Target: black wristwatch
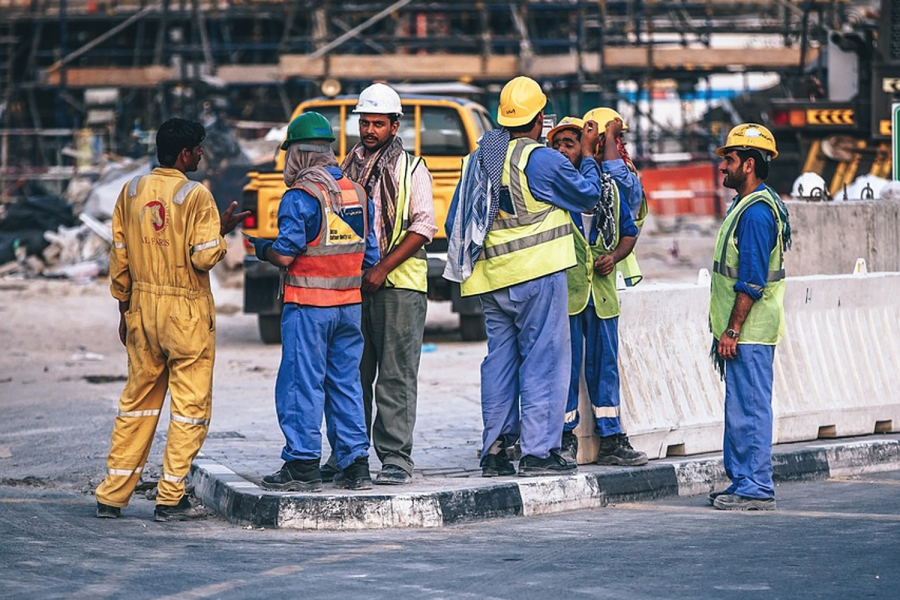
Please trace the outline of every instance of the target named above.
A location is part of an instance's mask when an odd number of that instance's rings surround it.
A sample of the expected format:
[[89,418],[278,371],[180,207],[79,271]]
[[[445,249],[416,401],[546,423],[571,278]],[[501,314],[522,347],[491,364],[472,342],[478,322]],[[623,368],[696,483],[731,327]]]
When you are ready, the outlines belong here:
[[735,329],[728,328],[730,329],[726,329],[725,334],[728,337],[734,339],[738,339],[739,337],[739,332],[734,330]]

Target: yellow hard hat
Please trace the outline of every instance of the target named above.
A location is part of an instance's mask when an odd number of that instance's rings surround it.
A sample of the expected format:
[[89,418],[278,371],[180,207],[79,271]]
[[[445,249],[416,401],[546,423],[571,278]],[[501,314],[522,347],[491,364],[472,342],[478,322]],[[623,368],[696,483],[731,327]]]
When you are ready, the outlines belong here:
[[729,150],[739,150],[756,149],[768,153],[767,160],[777,158],[778,154],[775,139],[770,130],[763,126],[755,123],[745,123],[732,128],[727,137],[725,145],[716,149],[716,154],[721,157]]
[[581,119],[576,117],[570,117],[566,116],[559,123],[548,132],[547,137],[547,141],[552,144],[553,138],[557,132],[567,129],[576,129],[580,132],[583,128],[585,122]]
[[610,108],[604,107],[598,107],[588,111],[583,118],[584,121],[591,120],[595,121],[598,125],[601,133],[603,133],[607,123],[618,118],[622,123],[622,131],[627,131],[628,128],[620,114],[616,111]]
[[532,79],[524,76],[519,76],[508,82],[501,91],[497,117],[497,122],[502,126],[515,127],[528,124],[546,105],[547,99],[539,84]]

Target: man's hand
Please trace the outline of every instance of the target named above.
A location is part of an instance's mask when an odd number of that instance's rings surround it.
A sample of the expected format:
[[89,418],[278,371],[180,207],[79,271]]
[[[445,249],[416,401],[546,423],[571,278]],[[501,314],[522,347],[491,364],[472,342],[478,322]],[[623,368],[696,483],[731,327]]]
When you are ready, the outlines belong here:
[[256,258],[263,262],[269,262],[268,251],[273,246],[274,242],[268,239],[255,237],[244,234],[245,237],[250,244],[254,246]]
[[596,273],[602,276],[606,276],[612,272],[615,266],[615,262],[613,257],[610,253],[605,255],[602,255],[597,258],[594,264],[594,268]]
[[235,215],[234,212],[237,207],[237,201],[233,201],[220,217],[220,235],[224,236],[234,230],[236,226],[244,220],[244,219],[252,214],[250,211],[244,211]]
[[737,338],[731,338],[723,333],[719,339],[717,349],[720,357],[726,360],[734,360],[737,356],[738,347]]
[[621,119],[616,118],[606,123],[605,130],[605,135],[607,140],[615,140],[621,135],[623,127],[623,123]]
[[581,143],[581,151],[583,157],[592,157],[599,141],[599,134],[597,122],[590,120],[585,122],[582,132]]
[[389,272],[383,268],[382,263],[378,263],[373,267],[364,271],[363,272],[361,290],[367,292],[374,292],[379,290],[382,286]]

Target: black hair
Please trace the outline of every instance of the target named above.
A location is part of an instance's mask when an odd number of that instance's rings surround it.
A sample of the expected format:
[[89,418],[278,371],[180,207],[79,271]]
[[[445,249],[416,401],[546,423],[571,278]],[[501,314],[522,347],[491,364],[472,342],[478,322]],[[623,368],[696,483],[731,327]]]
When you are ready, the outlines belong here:
[[167,120],[160,126],[156,134],[157,156],[160,165],[164,167],[173,167],[182,150],[192,150],[203,142],[206,136],[205,128],[199,122],[175,117]]
[[541,114],[540,110],[527,124],[513,127],[511,126],[504,127],[513,135],[518,135],[527,133],[533,129],[536,123],[538,118]]
[[754,158],[754,172],[757,178],[763,181],[768,177],[769,171],[769,164],[765,156],[761,150],[751,149],[745,150],[737,150],[735,151],[739,158],[741,166],[750,158]]

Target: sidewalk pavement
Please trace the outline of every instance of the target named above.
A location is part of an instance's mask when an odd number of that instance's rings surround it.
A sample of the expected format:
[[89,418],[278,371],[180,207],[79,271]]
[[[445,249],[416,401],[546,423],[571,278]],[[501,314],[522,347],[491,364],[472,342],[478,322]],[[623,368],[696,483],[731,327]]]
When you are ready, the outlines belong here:
[[[656,460],[643,467],[628,468],[581,465],[576,475],[532,478],[508,477],[482,479],[476,452],[480,431],[472,429],[467,432],[452,429],[434,433],[413,451],[424,464],[416,469],[412,484],[401,486],[375,486],[370,491],[339,490],[327,482],[319,493],[269,492],[259,486],[262,476],[279,468],[281,439],[250,440],[237,434],[210,438],[192,468],[194,492],[203,503],[233,523],[263,528],[328,529],[342,530],[398,527],[436,527],[493,518],[541,515],[571,510],[603,507],[613,503],[705,494],[727,486],[720,453]],[[776,446],[773,453],[775,482],[850,476],[900,468],[900,433],[799,443]],[[377,470],[378,460],[372,456],[373,471]]]
[[[412,484],[401,486],[376,486],[371,490],[357,492],[339,489],[328,483],[320,493],[268,492],[259,486],[262,477],[281,468],[280,452],[284,442],[274,410],[274,384],[281,347],[263,346],[257,341],[253,316],[239,315],[240,291],[217,289],[217,303],[233,308],[219,312],[217,370],[211,431],[191,471],[195,494],[209,507],[233,523],[254,527],[310,529],[359,529],[397,527],[434,527],[494,518],[527,516],[590,508],[600,508],[608,504],[677,496],[704,495],[696,501],[706,506],[705,494],[728,486],[720,453],[654,460],[644,467],[623,468],[582,465],[575,476],[527,478],[516,477],[482,478],[479,466],[482,427],[480,407],[479,365],[486,353],[486,343],[461,343],[450,333],[458,322],[448,303],[430,303],[419,376],[418,410],[413,453],[416,466]],[[900,433],[782,445],[774,448],[775,479],[781,481],[846,476],[900,468]],[[369,452],[373,477],[381,466],[373,451]],[[323,462],[330,452],[325,441]]]

